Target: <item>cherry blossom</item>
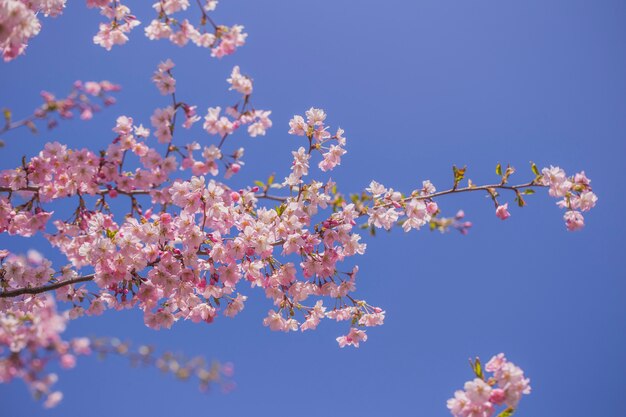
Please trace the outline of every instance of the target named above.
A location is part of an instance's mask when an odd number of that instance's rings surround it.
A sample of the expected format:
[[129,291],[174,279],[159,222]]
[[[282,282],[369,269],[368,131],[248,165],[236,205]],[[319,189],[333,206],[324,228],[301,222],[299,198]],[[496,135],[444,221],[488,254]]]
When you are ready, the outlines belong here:
[[[76,366],[76,356],[96,351],[126,353],[129,347],[124,343],[97,344],[81,338],[66,342],[60,336],[69,320],[127,309],[140,309],[146,326],[156,330],[168,329],[185,319],[202,325],[240,314],[254,294],[269,301],[268,314],[258,320],[271,331],[296,332],[316,329],[324,320],[343,329],[335,339],[340,347],[358,347],[368,339],[367,328],[383,325],[387,312],[357,296],[358,258],[368,249],[359,232],[400,227],[406,232],[424,229],[467,233],[473,225],[460,209],[448,218],[443,196],[461,193],[478,193],[489,197],[499,219],[510,218],[508,195],[522,208],[530,196],[544,188],[564,212],[566,230],[580,230],[586,224],[583,216],[599,202],[584,171],[569,177],[562,168],[551,166],[540,170],[531,163],[531,179],[512,185],[515,168],[496,165],[497,180],[480,185],[469,178],[467,168],[454,166],[450,183],[436,186],[427,178],[404,191],[373,181],[360,193],[344,194],[330,176],[348,154],[346,134],[321,107],[311,107],[281,124],[280,133],[294,136],[291,149],[277,150],[292,158],[289,166],[271,168],[266,179],[244,186],[229,180],[245,167],[245,135],[260,141],[273,126],[271,111],[253,107],[254,81],[236,65],[221,79],[236,98],[231,103],[189,103],[176,94],[175,62],[165,58],[151,76],[156,87],[166,100],[154,104],[148,121],[131,114],[120,114],[109,132],[110,140],[102,149],[71,148],[59,141],[48,143],[0,171],[0,233],[24,237],[41,236],[65,257],[66,264],[55,265],[35,251],[23,255],[0,249],[0,383],[22,378],[37,397],[45,397],[44,407],[54,407],[64,398],[61,392],[52,389],[57,375],[45,372],[47,362],[54,361],[66,370]],[[219,58],[229,55],[245,44],[247,36],[242,25],[217,25],[210,16],[216,9],[217,1],[159,0],[152,5],[156,15],[143,30],[149,40],[166,39],[181,47],[191,43],[211,50],[207,55]],[[491,416],[500,405],[516,410],[522,395],[531,392],[529,383],[521,369],[497,354],[484,368],[494,376],[485,378],[479,360],[472,364],[477,377],[464,385],[447,404],[454,416]],[[77,83],[68,97],[61,99],[43,91],[44,104],[29,117],[15,122],[7,111],[1,133],[24,126],[34,130],[36,121],[46,120],[49,127],[77,113],[86,121],[99,109],[92,98],[111,105],[119,87],[106,81]],[[7,62],[24,52],[28,41],[40,31],[39,14],[57,16],[66,4],[63,0],[36,1],[0,0],[0,47]],[[101,23],[93,41],[107,50],[127,42],[140,21],[119,1],[87,0],[87,7],[98,8],[108,21]],[[184,380],[194,372],[204,385],[218,379],[219,370],[189,365],[171,371]],[[185,140],[179,126],[192,132],[197,122],[202,122],[201,137]],[[160,357],[151,363],[172,369],[172,362]],[[146,362],[152,352],[140,349],[138,358]],[[73,208],[69,217],[58,208],[60,203]],[[55,303],[68,307],[59,314]]]
[[15,58],[24,52],[29,40],[40,32],[41,26],[39,21],[36,16],[36,11],[28,7],[24,2],[17,0],[0,0],[0,49],[2,53],[4,61],[9,61]]
[[498,206],[496,210],[496,216],[502,220],[505,220],[510,217],[510,214],[508,210],[508,203],[505,203],[505,204]]
[[473,369],[476,374],[476,378],[465,383],[464,390],[456,391],[454,397],[448,400],[447,405],[454,417],[472,417],[476,416],[489,417],[494,414],[497,406],[507,406],[502,415],[511,415],[517,408],[522,395],[531,393],[530,380],[524,377],[524,373],[521,369],[505,358],[502,353],[493,357],[486,365],[484,369],[488,372],[492,372],[493,376],[488,378],[484,375],[482,366],[479,359],[471,363]]
[[[211,49],[211,56],[219,58],[233,53],[246,42],[247,35],[241,25],[226,26],[216,24],[208,14],[215,11],[218,2],[214,0],[197,1],[200,24],[195,25],[188,19],[181,19],[174,16],[187,10],[190,6],[189,0],[159,0],[152,5],[157,16],[143,29],[150,40],[167,39],[179,46],[184,46],[190,41],[200,47]],[[0,0],[0,50],[5,61],[10,61],[24,53],[29,41],[41,32],[41,22],[38,17],[39,13],[46,17],[56,17],[61,14],[66,4],[66,0]],[[141,23],[128,7],[117,0],[86,0],[86,7],[99,9],[101,14],[109,20],[99,24],[98,31],[93,37],[93,42],[108,51],[117,45],[123,45],[128,42],[131,31]]]

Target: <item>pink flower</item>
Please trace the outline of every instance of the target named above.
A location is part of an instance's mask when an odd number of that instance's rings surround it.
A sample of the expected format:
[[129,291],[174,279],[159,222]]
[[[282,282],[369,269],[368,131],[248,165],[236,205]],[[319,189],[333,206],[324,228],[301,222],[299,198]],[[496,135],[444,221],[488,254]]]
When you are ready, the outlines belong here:
[[500,354],[493,356],[490,360],[485,366],[485,369],[489,372],[497,372],[507,361],[503,353],[500,353]]
[[270,327],[271,330],[276,331],[285,331],[285,332],[298,330],[298,323],[293,319],[285,319],[281,314],[274,311],[275,310],[270,310],[267,317],[263,321],[264,326]]
[[[436,202],[432,201],[433,202],[429,202],[426,206],[427,212],[432,215],[435,214],[439,210],[438,205]],[[457,218],[459,214],[460,213],[457,213]]]
[[363,315],[359,320],[360,325],[369,327],[383,325],[385,316],[385,312],[381,310],[381,312]]
[[564,214],[564,218],[566,225],[568,231],[576,231],[581,230],[584,226],[584,217],[579,211],[569,210]]
[[358,348],[360,342],[365,342],[367,339],[367,335],[365,331],[359,330],[353,327],[346,336],[341,336],[336,339],[338,343],[340,348],[342,348],[348,345],[351,345]]
[[466,408],[470,402],[465,392],[461,390],[456,390],[453,398],[447,400],[447,407],[451,412],[453,416],[458,417],[466,417],[467,413],[465,413]]
[[456,391],[454,398],[448,400],[447,405],[454,417],[491,417],[495,411],[494,405],[500,405],[504,404],[508,407],[515,409],[522,395],[530,393],[529,379],[525,378],[522,370],[507,360],[502,353],[493,357],[484,367],[485,371],[494,373],[493,377],[483,379],[479,378],[466,382],[463,391]]
[[503,403],[505,401],[506,395],[504,390],[500,388],[496,388],[498,389],[493,389],[489,398],[489,401],[494,404],[499,405]]
[[61,367],[65,369],[70,369],[74,367],[76,363],[76,360],[74,355],[68,354],[66,354],[61,356],[60,361]]
[[585,191],[580,194],[580,199],[579,197],[578,204],[579,208],[583,211],[587,211],[594,207],[595,207],[596,203],[598,199],[597,197],[593,192],[589,191]]
[[225,310],[224,314],[229,317],[233,317],[244,309],[244,303],[247,299],[247,297],[240,294],[238,294],[236,298],[230,302]]
[[472,402],[477,404],[481,404],[487,402],[491,394],[492,388],[480,378],[476,378],[472,381],[465,382],[464,388],[468,398]]
[[44,407],[47,408],[52,408],[56,406],[63,398],[63,393],[59,391],[56,391],[48,395],[44,403]]
[[174,63],[169,59],[164,62],[162,62],[158,65],[157,70],[154,74],[152,78],[153,81],[161,93],[161,94],[166,95],[171,94],[175,92],[176,81],[171,74],[170,70],[174,67]]
[[239,66],[235,66],[232,71],[230,76],[227,80],[231,85],[230,90],[234,90],[244,95],[250,95],[253,89],[252,80],[248,77],[241,74]]
[[9,61],[22,54],[30,38],[38,34],[40,30],[41,26],[34,11],[28,8],[24,1],[13,0],[0,1],[0,27],[2,30],[0,33],[0,50],[5,61]]
[[305,122],[302,116],[296,115],[289,122],[290,129],[288,133],[294,135],[300,136],[304,136],[305,135],[307,131],[307,127]]
[[510,213],[508,211],[508,203],[503,204],[505,205],[499,205],[496,210],[496,216],[502,220],[505,220],[510,217]]

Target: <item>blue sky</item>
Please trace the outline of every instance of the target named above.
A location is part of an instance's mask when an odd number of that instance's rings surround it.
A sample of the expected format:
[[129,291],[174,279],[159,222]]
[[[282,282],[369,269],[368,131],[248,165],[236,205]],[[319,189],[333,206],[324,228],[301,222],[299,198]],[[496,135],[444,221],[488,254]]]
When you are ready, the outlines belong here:
[[[0,66],[0,106],[10,106],[16,115],[27,115],[38,103],[41,89],[63,94],[74,80],[110,80],[123,85],[117,104],[88,122],[70,121],[53,131],[33,136],[24,131],[6,135],[0,168],[14,167],[22,154],[32,155],[48,140],[58,140],[74,146],[102,147],[111,140],[115,117],[124,113],[147,125],[152,109],[170,104],[152,85],[149,78],[158,62],[169,57],[176,63],[177,97],[203,108],[230,104],[236,97],[224,82],[235,64],[255,79],[255,106],[273,111],[274,128],[263,138],[234,137],[231,146],[245,146],[247,164],[235,182],[244,185],[276,171],[280,178],[288,173],[291,151],[301,144],[287,133],[289,119],[314,105],[328,110],[330,125],[345,128],[349,152],[333,176],[343,191],[359,191],[373,179],[406,192],[429,178],[442,190],[451,184],[451,164],[466,165],[474,182],[494,181],[497,162],[517,167],[520,182],[530,178],[529,162],[558,165],[570,172],[585,170],[600,200],[588,217],[585,231],[568,234],[553,199],[542,193],[529,197],[526,209],[511,208],[512,217],[504,223],[495,217],[492,203],[479,194],[452,196],[438,202],[449,215],[462,207],[475,225],[469,235],[395,231],[368,238],[368,253],[359,259],[358,295],[388,311],[385,326],[368,331],[370,339],[359,349],[338,349],[335,340],[346,328],[327,321],[315,332],[288,334],[270,332],[261,322],[271,303],[260,293],[252,290],[245,311],[234,319],[221,319],[209,326],[178,322],[172,330],[156,332],[146,328],[139,312],[116,312],[72,322],[65,335],[107,335],[234,363],[237,389],[229,394],[200,394],[195,383],[181,383],[152,369],[132,369],[124,359],[80,358],[77,369],[59,372],[58,388],[66,393],[61,406],[48,412],[32,401],[22,382],[0,386],[3,416],[104,416],[296,413],[300,416],[345,415],[448,416],[444,401],[471,376],[466,358],[504,352],[530,376],[534,392],[522,401],[518,416],[618,416],[626,409],[626,286],[624,198],[621,172],[626,148],[626,25],[626,3],[616,0],[438,1],[222,1],[214,18],[225,24],[242,23],[250,35],[247,44],[234,55],[218,61],[194,45],[181,49],[164,42],[149,42],[137,28],[128,44],[108,53],[90,42],[101,16],[72,1],[61,18],[44,20],[42,33],[30,43],[26,56]],[[43,241],[1,237],[0,244],[24,250]],[[151,15],[148,5],[128,4],[146,24]],[[198,130],[180,139],[212,142]],[[43,253],[62,263],[45,245]]]

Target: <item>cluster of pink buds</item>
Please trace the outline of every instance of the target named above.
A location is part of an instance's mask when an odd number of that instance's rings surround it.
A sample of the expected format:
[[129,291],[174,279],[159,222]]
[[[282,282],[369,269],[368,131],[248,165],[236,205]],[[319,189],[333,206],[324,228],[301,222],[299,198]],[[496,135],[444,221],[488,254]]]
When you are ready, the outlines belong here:
[[35,118],[40,119],[48,118],[48,128],[54,127],[58,122],[50,116],[56,112],[61,119],[68,119],[74,117],[74,111],[78,111],[82,120],[88,120],[93,117],[93,113],[100,110],[99,106],[91,101],[90,97],[99,98],[105,106],[114,104],[116,100],[109,93],[120,91],[121,86],[105,81],[96,82],[92,81],[82,82],[77,80],[73,86],[72,92],[64,98],[58,99],[51,93],[44,91],[41,94],[44,104],[34,112]]
[[116,100],[111,94],[120,90],[120,86],[106,81],[90,81],[84,82],[75,80],[71,92],[63,98],[57,98],[53,93],[42,91],[43,104],[34,110],[33,114],[20,120],[14,120],[11,110],[7,108],[3,109],[4,117],[4,126],[0,127],[0,133],[26,126],[34,133],[38,131],[36,122],[45,120],[48,130],[58,126],[59,119],[72,119],[77,112],[81,120],[90,120],[95,113],[101,110],[100,104],[94,102],[94,98],[98,99],[105,107],[114,104]]
[[498,416],[510,416],[517,408],[523,394],[531,394],[530,379],[525,377],[521,368],[510,362],[500,353],[492,358],[485,366],[486,371],[494,374],[490,378],[485,377],[479,358],[471,364],[476,376],[474,380],[465,382],[464,390],[455,391],[455,397],[448,400],[447,405],[454,417],[491,417],[495,412],[497,406],[506,407]]

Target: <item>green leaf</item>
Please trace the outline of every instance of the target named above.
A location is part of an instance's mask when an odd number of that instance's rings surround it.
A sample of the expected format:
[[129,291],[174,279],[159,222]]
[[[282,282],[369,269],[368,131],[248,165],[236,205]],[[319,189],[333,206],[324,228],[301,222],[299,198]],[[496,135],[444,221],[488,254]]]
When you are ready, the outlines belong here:
[[473,371],[477,377],[484,380],[484,375],[480,359],[477,356],[475,360],[473,363],[470,359],[470,364],[472,368]]
[[524,190],[523,194],[528,195],[534,194],[535,192],[535,190],[533,189],[528,189]]
[[267,185],[270,186],[273,184],[275,178],[275,174],[274,174],[270,175],[270,176],[267,181]]
[[540,176],[542,174],[540,174],[538,169],[535,163],[533,162],[531,162],[531,167],[532,171],[536,176]]
[[276,207],[275,209],[279,217],[281,216],[284,211],[285,211],[286,207],[284,204],[280,204],[282,205]]
[[453,164],[454,184],[454,188],[456,189],[458,185],[465,176],[466,169],[467,169],[465,165],[463,168],[458,168],[454,165]]
[[514,409],[509,407],[497,415],[497,417],[509,417],[513,414],[515,410]]
[[500,163],[498,163],[496,167],[496,174],[500,176],[502,176],[502,167]]
[[254,184],[260,187],[260,188],[264,188],[265,186],[266,185],[262,182],[258,180],[254,181]]
[[7,108],[4,108],[3,111],[3,117],[4,115],[6,125],[8,125],[11,123],[12,115],[11,110]]

